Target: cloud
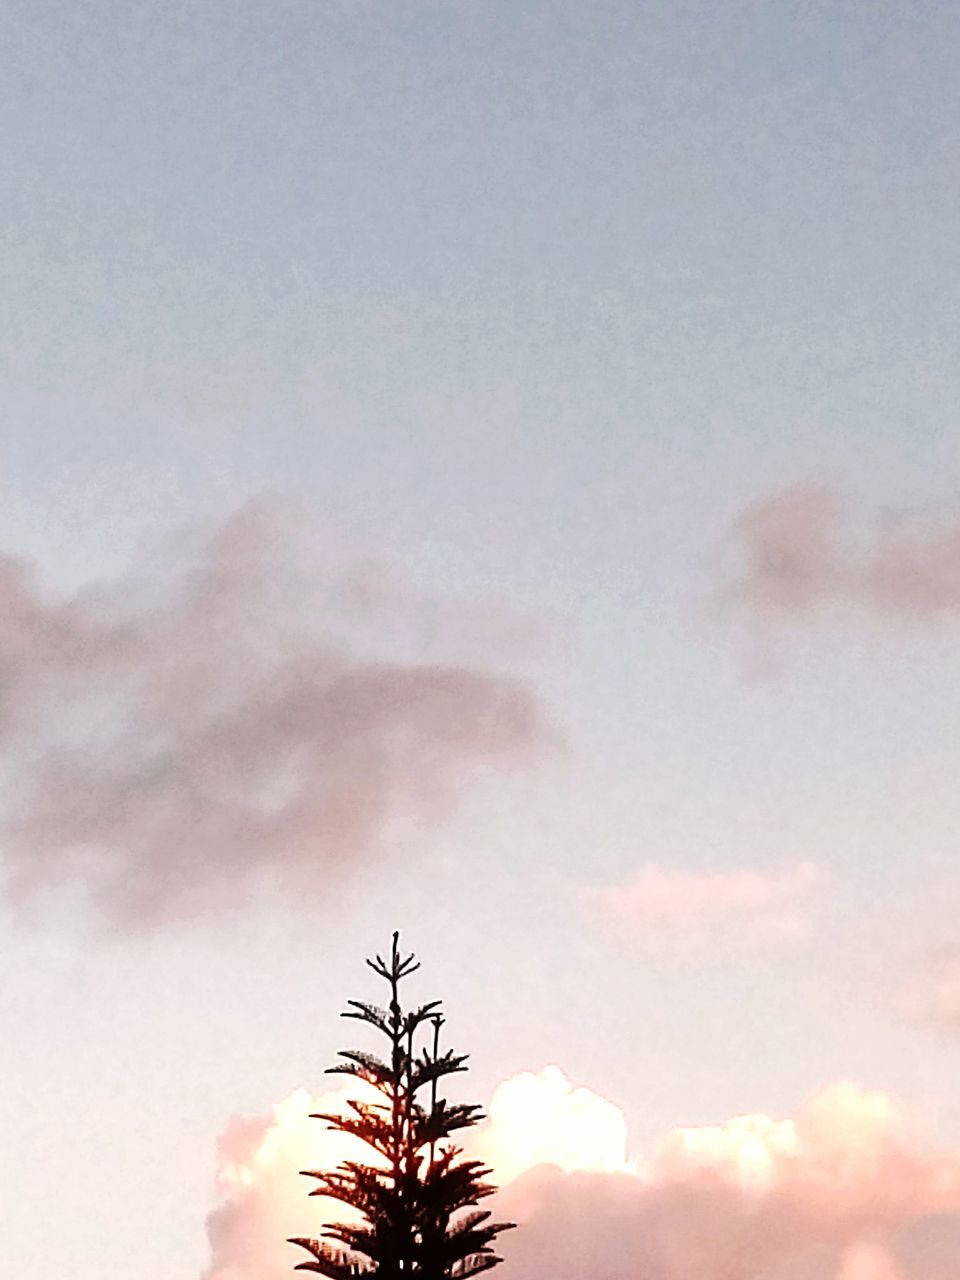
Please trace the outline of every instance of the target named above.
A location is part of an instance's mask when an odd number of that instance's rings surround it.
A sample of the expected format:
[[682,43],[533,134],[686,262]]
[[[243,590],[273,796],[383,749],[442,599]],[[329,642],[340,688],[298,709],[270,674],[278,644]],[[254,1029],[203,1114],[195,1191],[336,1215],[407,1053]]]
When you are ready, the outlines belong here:
[[735,520],[731,536],[744,561],[741,575],[727,591],[727,596],[749,610],[764,614],[793,615],[807,613],[836,591],[843,577],[841,557],[835,544],[840,508],[838,496],[825,487],[798,485],[753,504]]
[[[202,1280],[278,1280],[289,1275],[295,1251],[283,1241],[295,1235],[319,1236],[323,1225],[343,1219],[344,1207],[325,1198],[306,1198],[310,1184],[298,1174],[302,1169],[335,1167],[343,1158],[371,1158],[363,1144],[310,1118],[310,1112],[337,1112],[364,1087],[352,1081],[317,1098],[304,1088],[295,1091],[260,1118],[234,1117],[218,1141],[217,1191],[220,1202],[207,1221],[211,1260]],[[541,1072],[520,1073],[495,1090],[487,1119],[462,1138],[470,1156],[489,1163],[502,1183],[545,1161],[567,1171],[589,1169],[609,1172],[634,1168],[626,1160],[626,1121],[618,1107],[588,1089],[574,1087],[557,1067],[548,1066]]]
[[[505,1250],[502,1280],[744,1280],[960,1280],[960,1159],[915,1147],[901,1110],[890,1096],[843,1081],[820,1090],[793,1118],[746,1115],[712,1126],[681,1128],[668,1133],[641,1161],[627,1161],[623,1115],[616,1106],[591,1090],[574,1087],[556,1067],[518,1075],[500,1086],[471,1149],[491,1162],[502,1187],[494,1212],[521,1223]],[[337,1162],[344,1139],[305,1117],[320,1101],[332,1107],[342,1102],[343,1090],[319,1100],[300,1090],[260,1120],[232,1120],[220,1142],[219,1205],[208,1221],[212,1260],[203,1280],[278,1280],[290,1272],[290,1250],[281,1243],[289,1234],[315,1234],[332,1217],[307,1196],[298,1169]]]
[[952,944],[932,948],[901,991],[900,1008],[907,1018],[921,1025],[953,1035],[960,1034],[960,947]]
[[345,1086],[315,1097],[307,1089],[298,1089],[273,1107],[266,1117],[232,1119],[218,1142],[217,1186],[221,1204],[206,1219],[212,1259],[202,1280],[266,1280],[289,1275],[298,1257],[286,1240],[297,1235],[318,1235],[324,1224],[344,1220],[345,1208],[323,1197],[307,1197],[311,1184],[299,1174],[303,1170],[336,1167],[343,1159],[370,1159],[361,1141],[333,1130],[319,1121],[310,1119],[310,1112],[342,1113],[346,1096],[359,1096],[355,1087]]
[[629,1171],[634,1167],[627,1161],[627,1128],[624,1115],[617,1106],[583,1086],[575,1088],[557,1066],[548,1066],[540,1073],[522,1073],[501,1084],[493,1094],[486,1120],[475,1130],[470,1143],[471,1152],[495,1169],[500,1180],[509,1181],[527,1169],[546,1162],[568,1172],[579,1169],[607,1172]]
[[500,673],[458,663],[424,665],[355,627],[339,607],[343,582],[324,579],[316,548],[303,545],[297,520],[280,505],[254,504],[238,512],[199,547],[184,538],[174,559],[156,561],[136,579],[55,601],[42,594],[35,566],[0,556],[0,764],[5,779],[0,825],[8,901],[27,904],[46,888],[81,887],[109,923],[143,925],[235,904],[263,885],[299,893],[347,874],[357,862],[375,857],[403,824],[441,821],[466,789],[492,769],[520,767],[535,762],[553,736],[527,686]]
[[960,616],[960,514],[948,518],[885,513],[866,537],[855,537],[850,530],[847,501],[836,489],[825,485],[797,484],[754,503],[733,522],[731,537],[739,568],[722,597],[745,616],[768,623],[798,622],[830,611],[883,621],[904,620],[929,621]]
[[841,1257],[837,1280],[898,1280],[902,1273],[888,1254],[880,1247],[867,1243],[859,1243],[845,1250]]
[[[891,1098],[842,1083],[821,1091],[792,1120],[747,1115],[713,1127],[680,1129],[668,1134],[634,1175],[533,1170],[502,1191],[499,1211],[516,1217],[522,1226],[511,1238],[504,1280],[726,1280],[932,1280],[926,1269],[939,1233],[960,1228],[960,1160],[914,1151],[906,1141],[902,1119]],[[960,1258],[936,1276],[959,1280]]]
[[779,872],[744,870],[697,872],[670,869],[653,863],[643,866],[629,882],[608,889],[588,891],[588,897],[606,917],[628,931],[637,942],[660,949],[698,949],[705,946],[752,947],[779,943],[801,936],[808,926],[813,897],[823,877],[818,869],[807,862]]

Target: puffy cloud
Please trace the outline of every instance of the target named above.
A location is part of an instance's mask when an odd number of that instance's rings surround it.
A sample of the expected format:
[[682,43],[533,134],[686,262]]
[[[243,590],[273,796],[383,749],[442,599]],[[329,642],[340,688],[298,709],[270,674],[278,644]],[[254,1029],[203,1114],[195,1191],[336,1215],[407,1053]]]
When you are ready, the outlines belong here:
[[870,538],[856,540],[848,532],[844,497],[828,486],[794,485],[751,505],[734,523],[730,534],[740,561],[739,572],[724,594],[747,615],[767,621],[789,621],[808,617],[830,606],[879,618],[932,619],[960,614],[960,515],[948,518],[884,516]]
[[647,864],[626,884],[588,893],[588,897],[609,919],[613,919],[644,945],[672,949],[724,944],[736,947],[762,945],[785,941],[803,934],[808,924],[813,896],[822,878],[818,869],[807,862],[780,872],[745,870],[694,872]]
[[[818,1280],[930,1280],[925,1270],[931,1247],[922,1240],[932,1222],[960,1222],[960,1161],[910,1150],[898,1110],[887,1096],[842,1083],[823,1090],[793,1119],[741,1116],[722,1125],[677,1130],[665,1137],[636,1175],[528,1173],[503,1192],[501,1211],[518,1216],[523,1229],[514,1235],[503,1280],[574,1280],[574,1276],[611,1280]],[[960,1278],[960,1259],[955,1260],[950,1280]]]
[[494,1168],[500,1181],[509,1181],[525,1170],[541,1164],[551,1164],[566,1172],[583,1169],[606,1172],[628,1171],[634,1167],[627,1162],[627,1125],[621,1109],[585,1087],[574,1087],[558,1066],[548,1066],[538,1073],[525,1072],[501,1084],[493,1094],[486,1120],[475,1130],[470,1143],[471,1152]]
[[723,1125],[675,1129],[662,1143],[653,1158],[650,1167],[656,1179],[664,1183],[688,1180],[705,1172],[719,1174],[729,1183],[744,1189],[768,1189],[775,1180],[781,1158],[798,1152],[799,1142],[795,1124],[789,1120],[776,1121],[762,1114],[734,1118]]
[[[521,1224],[504,1248],[503,1280],[823,1280],[960,1280],[960,1160],[913,1148],[902,1113],[889,1096],[844,1082],[822,1089],[792,1118],[745,1115],[714,1126],[674,1129],[637,1164],[626,1159],[624,1118],[616,1106],[588,1089],[574,1088],[556,1067],[515,1077],[497,1088],[487,1120],[471,1140],[471,1151],[490,1161],[502,1186],[495,1212]],[[321,1208],[312,1214],[297,1169],[339,1160],[338,1139],[304,1117],[316,1104],[303,1092],[294,1094],[262,1121],[232,1121],[220,1143],[221,1206],[209,1218],[212,1261],[204,1280],[280,1280],[290,1267],[285,1235],[315,1233],[325,1216]]]
[[[324,1224],[342,1220],[346,1210],[337,1203],[321,1197],[306,1199],[310,1184],[298,1174],[302,1169],[334,1168],[341,1160],[359,1157],[369,1162],[371,1153],[356,1140],[310,1118],[310,1112],[341,1112],[348,1097],[358,1097],[367,1087],[352,1081],[317,1098],[304,1088],[295,1091],[260,1118],[234,1117],[218,1141],[217,1189],[220,1202],[207,1221],[212,1260],[202,1280],[279,1280],[289,1274],[295,1250],[283,1242],[296,1234],[318,1236]],[[620,1108],[586,1088],[574,1088],[559,1068],[550,1066],[538,1073],[523,1073],[501,1084],[494,1093],[487,1118],[464,1138],[470,1156],[490,1163],[499,1182],[506,1183],[529,1168],[547,1163],[563,1170],[632,1170],[626,1159],[626,1123]]]
[[463,664],[429,665],[385,655],[375,636],[358,636],[338,609],[349,574],[327,583],[318,569],[316,549],[298,543],[298,523],[281,507],[255,504],[236,513],[199,548],[184,540],[177,557],[112,590],[91,589],[59,602],[42,594],[31,566],[0,556],[0,763],[5,779],[0,828],[9,899],[20,904],[47,887],[80,886],[110,922],[142,924],[231,904],[264,883],[297,891],[346,873],[355,861],[375,856],[398,826],[444,818],[462,790],[488,769],[529,764],[552,737],[535,700],[523,683]]
[[360,1141],[309,1117],[312,1112],[337,1113],[343,1111],[346,1096],[358,1097],[356,1088],[347,1086],[315,1097],[307,1089],[298,1089],[273,1107],[269,1115],[257,1118],[234,1117],[219,1140],[217,1182],[221,1204],[208,1217],[207,1226],[212,1258],[202,1280],[270,1280],[288,1275],[302,1256],[286,1240],[297,1235],[318,1236],[324,1224],[343,1220],[350,1210],[323,1197],[307,1198],[311,1184],[299,1174],[304,1170],[336,1167],[344,1159],[359,1158],[369,1162],[369,1153]]

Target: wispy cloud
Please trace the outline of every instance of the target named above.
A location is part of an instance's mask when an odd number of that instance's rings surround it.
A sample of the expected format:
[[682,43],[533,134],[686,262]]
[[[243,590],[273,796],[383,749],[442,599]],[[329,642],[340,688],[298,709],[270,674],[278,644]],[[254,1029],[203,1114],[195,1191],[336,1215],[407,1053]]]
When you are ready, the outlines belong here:
[[900,1006],[902,1012],[909,1020],[949,1035],[960,1035],[960,945],[940,945],[929,950],[901,987]]
[[828,485],[796,484],[755,502],[738,517],[729,531],[737,565],[722,597],[745,616],[766,622],[799,622],[833,610],[843,617],[929,621],[960,616],[960,512],[944,515],[884,512],[866,530],[854,531],[849,502],[838,490]]
[[626,883],[604,889],[587,891],[586,899],[639,943],[667,950],[771,945],[802,937],[809,925],[817,891],[824,877],[819,869],[809,862],[777,871],[737,869],[710,872],[690,871],[648,862]]
[[44,596],[35,566],[0,557],[0,762],[5,780],[0,835],[8,900],[23,904],[48,887],[79,886],[108,921],[137,925],[231,905],[260,885],[299,891],[325,887],[360,860],[379,855],[389,834],[405,823],[440,821],[465,789],[490,769],[524,766],[536,760],[552,736],[536,699],[522,681],[460,663],[423,663],[380,648],[369,631],[355,644],[335,611],[345,578],[323,590],[323,569],[298,554],[294,525],[281,507],[255,504],[238,512],[199,547],[185,539],[177,556],[112,589],[90,589],[64,601]]

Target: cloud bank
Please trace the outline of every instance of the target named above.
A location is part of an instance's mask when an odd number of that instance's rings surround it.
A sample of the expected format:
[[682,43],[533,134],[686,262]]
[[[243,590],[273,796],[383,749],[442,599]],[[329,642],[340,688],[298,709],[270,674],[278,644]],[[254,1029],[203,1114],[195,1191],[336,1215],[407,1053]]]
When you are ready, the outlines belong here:
[[768,623],[797,622],[833,610],[846,615],[883,621],[932,621],[960,616],[960,515],[944,518],[888,515],[877,521],[867,536],[855,537],[850,529],[849,504],[838,490],[824,485],[793,485],[748,507],[734,522],[730,536],[739,566],[723,597],[745,616]]
[[[362,1087],[352,1081],[317,1097],[300,1088],[259,1118],[234,1117],[218,1141],[217,1191],[220,1204],[206,1219],[212,1260],[202,1280],[275,1280],[289,1275],[296,1250],[283,1242],[292,1235],[318,1235],[325,1223],[341,1220],[344,1210],[338,1203],[319,1197],[306,1198],[311,1184],[298,1174],[302,1169],[330,1167],[347,1158],[370,1159],[364,1145],[309,1118],[311,1111],[338,1112]],[[548,1066],[540,1073],[523,1073],[501,1084],[495,1092],[485,1121],[466,1135],[470,1156],[490,1163],[502,1183],[535,1166],[550,1163],[566,1170],[588,1169],[609,1172],[632,1170],[626,1159],[627,1123],[618,1107],[587,1088],[575,1088],[556,1066]]]
[[637,1280],[883,1280],[958,1280],[960,1256],[944,1262],[944,1238],[960,1239],[960,1160],[912,1149],[896,1104],[886,1095],[839,1083],[817,1093],[795,1117],[780,1120],[761,1115],[738,1117],[718,1126],[678,1129],[667,1135],[634,1175],[532,1170],[502,1192],[500,1211],[518,1216],[524,1229],[514,1234],[503,1280]]
[[[846,1082],[827,1086],[789,1119],[750,1114],[713,1126],[675,1129],[636,1164],[626,1160],[625,1125],[618,1107],[588,1089],[575,1089],[556,1067],[507,1080],[495,1093],[489,1119],[476,1135],[476,1151],[491,1162],[502,1185],[495,1211],[522,1224],[510,1238],[502,1280],[960,1280],[960,1158],[926,1151],[911,1142],[904,1117],[893,1098]],[[279,1243],[289,1234],[315,1234],[328,1216],[307,1198],[297,1170],[338,1159],[338,1138],[305,1118],[315,1101],[301,1090],[260,1120],[233,1120],[220,1142],[220,1205],[208,1221],[212,1261],[202,1280],[277,1280],[290,1273],[290,1248]]]
[[36,566],[0,556],[0,839],[7,900],[23,905],[48,888],[79,887],[110,923],[139,926],[236,904],[258,886],[305,892],[380,854],[388,837],[407,823],[437,822],[447,814],[462,791],[491,769],[528,765],[552,737],[535,698],[524,685],[499,673],[456,663],[431,665],[378,655],[375,642],[354,643],[335,613],[342,580],[324,594],[322,568],[304,559],[289,512],[263,503],[240,510],[198,548],[185,541],[178,555],[127,582],[54,601],[39,589]]

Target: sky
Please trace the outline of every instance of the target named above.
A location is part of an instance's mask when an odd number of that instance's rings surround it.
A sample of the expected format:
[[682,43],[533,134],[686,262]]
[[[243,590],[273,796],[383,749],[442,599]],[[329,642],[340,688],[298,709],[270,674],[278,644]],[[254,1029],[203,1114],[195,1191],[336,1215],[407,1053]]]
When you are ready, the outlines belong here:
[[463,1095],[490,1111],[474,1141],[503,1186],[496,1208],[522,1224],[503,1241],[505,1280],[960,1280],[960,804],[955,783],[960,682],[960,447],[957,6],[949,3],[569,0],[168,0],[3,0],[0,292],[0,1100],[1,1270],[33,1280],[99,1280],[133,1270],[145,1280],[279,1280],[296,1261],[282,1239],[317,1225],[296,1171],[303,1153],[340,1157],[308,1112],[345,1037],[344,1001],[374,996],[363,961],[397,930],[424,963],[415,991],[444,998],[452,1042],[472,1055]]

